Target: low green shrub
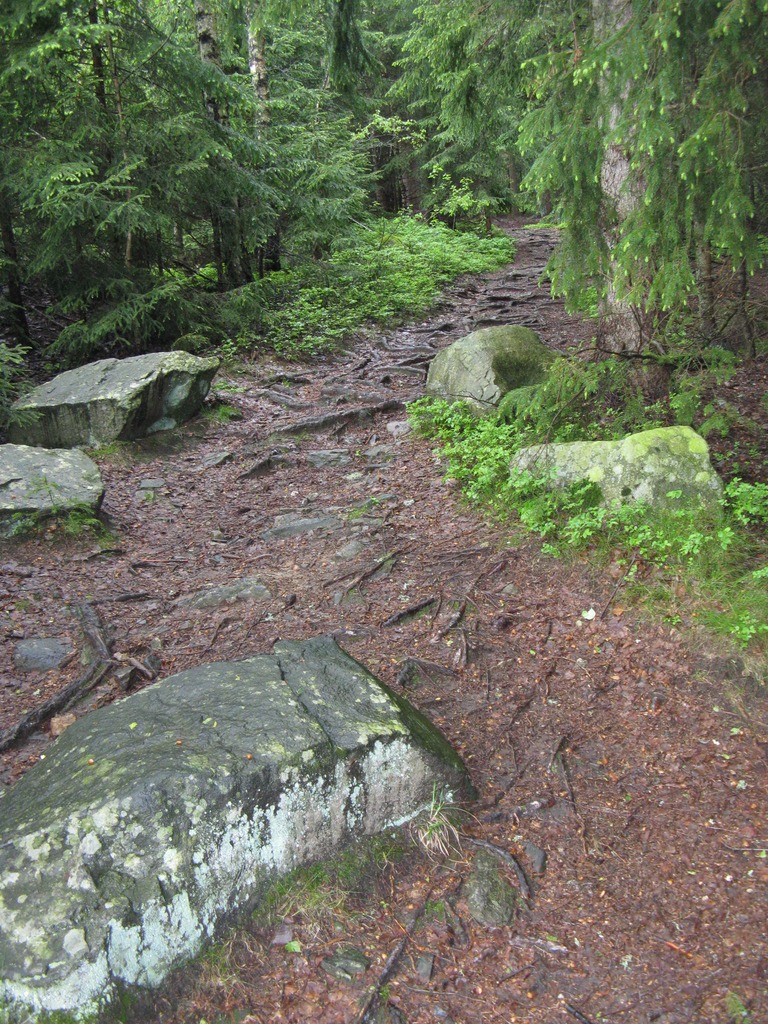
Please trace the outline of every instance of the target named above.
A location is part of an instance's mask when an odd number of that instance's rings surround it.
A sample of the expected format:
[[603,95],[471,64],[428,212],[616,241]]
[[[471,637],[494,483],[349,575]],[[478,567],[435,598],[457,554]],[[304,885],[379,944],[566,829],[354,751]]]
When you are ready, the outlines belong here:
[[548,381],[536,389],[536,396],[506,420],[498,416],[478,417],[464,404],[429,398],[412,403],[408,411],[416,433],[439,441],[439,455],[445,460],[446,476],[458,481],[466,498],[509,521],[516,521],[543,540],[545,552],[557,557],[588,551],[597,559],[615,558],[617,550],[634,575],[640,566],[661,581],[688,579],[700,605],[695,614],[711,628],[732,638],[740,647],[755,646],[768,638],[767,543],[759,527],[768,522],[768,484],[749,484],[737,477],[726,485],[721,503],[707,508],[684,502],[681,492],[669,492],[669,507],[660,510],[641,503],[603,505],[599,487],[586,481],[561,490],[550,490],[546,478],[509,470],[515,451],[534,443],[621,434],[617,428],[632,422],[634,430],[656,427],[662,406],[652,406],[644,423],[637,410],[619,406],[617,397],[635,394],[623,369],[606,360],[608,364],[569,365],[567,360],[558,360]]

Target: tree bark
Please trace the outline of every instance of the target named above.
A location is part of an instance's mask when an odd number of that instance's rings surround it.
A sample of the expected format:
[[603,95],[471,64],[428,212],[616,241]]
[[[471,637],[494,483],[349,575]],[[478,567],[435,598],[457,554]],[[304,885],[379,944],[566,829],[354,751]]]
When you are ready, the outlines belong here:
[[[609,250],[613,250],[618,241],[621,224],[636,205],[639,196],[629,187],[630,175],[630,159],[625,147],[611,140],[626,98],[626,90],[624,95],[612,102],[604,127],[608,139],[601,168],[601,187],[611,214],[611,222],[604,225],[604,232]],[[600,343],[611,351],[635,353],[640,351],[645,343],[643,311],[618,297],[615,287],[615,264],[612,259],[608,276],[606,294],[603,301],[598,332]],[[592,11],[596,38],[605,41],[626,26],[632,16],[632,0],[593,0]]]

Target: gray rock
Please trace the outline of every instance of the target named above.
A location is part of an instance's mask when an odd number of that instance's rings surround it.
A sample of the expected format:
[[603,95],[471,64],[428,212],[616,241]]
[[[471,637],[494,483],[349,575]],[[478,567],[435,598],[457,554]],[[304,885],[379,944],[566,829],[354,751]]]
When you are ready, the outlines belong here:
[[262,540],[269,541],[299,536],[317,530],[337,530],[342,528],[343,524],[340,519],[332,515],[325,515],[304,517],[297,513],[287,513],[287,514],[276,517],[274,526],[264,531],[259,535]]
[[50,448],[69,448],[79,446],[96,446],[116,440],[128,440],[177,426],[200,409],[219,364],[218,359],[197,357],[178,351],[137,356],[120,360],[110,359],[101,360],[61,374],[17,401],[13,409],[36,414],[31,423],[10,428],[10,439]]
[[138,490],[151,490],[160,489],[166,487],[166,481],[161,478],[146,478],[141,480],[138,486]]
[[76,721],[12,789],[0,791],[0,1006],[30,1007],[32,1019],[45,1011],[92,1014],[122,986],[156,987],[170,970],[209,944],[227,917],[253,907],[272,878],[318,858],[328,857],[353,836],[370,835],[404,822],[431,803],[435,789],[450,800],[469,790],[465,768],[447,742],[428,721],[327,638],[277,644],[273,654],[190,669]]
[[84,506],[96,511],[100,506],[104,493],[104,485],[97,465],[81,452],[59,449],[49,450],[21,445],[8,444],[0,446],[0,536],[12,535],[16,517],[29,515],[50,516]]
[[233,453],[230,451],[221,451],[223,452],[213,453],[204,458],[200,468],[202,470],[213,468],[231,461],[233,457]]
[[306,458],[309,463],[316,468],[345,465],[351,463],[351,457],[346,449],[333,449],[329,450],[319,450],[307,453]]
[[380,443],[369,447],[362,452],[363,456],[370,462],[374,462],[383,463],[391,461],[394,457],[395,451],[392,445],[384,443]]
[[554,355],[540,340],[537,334],[528,328],[517,326],[499,326],[478,330],[452,344],[437,355],[430,365],[426,386],[427,393],[450,401],[464,400],[481,413],[492,411],[499,403],[503,395],[514,389],[540,383],[545,377]]
[[541,875],[545,873],[547,861],[547,853],[530,841],[525,841],[523,848],[531,864],[531,869],[534,874]]
[[16,644],[13,654],[13,661],[16,668],[22,672],[37,671],[48,671],[60,667],[74,652],[70,642],[63,638],[33,638],[27,640],[23,640]]
[[393,437],[398,438],[408,435],[412,429],[410,422],[406,419],[406,420],[391,421],[387,423],[387,430]]
[[370,959],[359,950],[353,947],[346,947],[339,950],[332,955],[323,959],[320,966],[324,971],[339,980],[353,981],[367,970],[371,963]]
[[430,981],[433,973],[435,957],[431,954],[423,954],[418,959],[415,970],[417,975],[423,983],[427,983]]
[[340,548],[334,554],[334,558],[341,560],[349,560],[353,559],[363,552],[369,545],[358,539],[352,539]]
[[186,595],[178,600],[179,605],[195,609],[206,609],[245,600],[271,600],[272,594],[256,577],[245,577],[229,584],[207,588],[192,595]]
[[674,506],[679,504],[678,498],[668,498],[670,492],[679,492],[685,500],[717,501],[722,493],[721,481],[711,466],[707,443],[689,427],[678,426],[640,432],[616,441],[578,442],[542,445],[524,449],[516,455],[511,464],[512,471],[526,471],[550,480],[552,487],[565,487],[581,481],[590,481],[600,488],[603,503],[609,505],[614,502],[643,501],[657,507]]
[[472,870],[465,884],[465,897],[472,917],[481,924],[488,926],[501,926],[511,924],[519,913],[523,906],[520,896],[510,883],[501,875],[499,863],[496,857],[488,851],[480,850],[474,857]]

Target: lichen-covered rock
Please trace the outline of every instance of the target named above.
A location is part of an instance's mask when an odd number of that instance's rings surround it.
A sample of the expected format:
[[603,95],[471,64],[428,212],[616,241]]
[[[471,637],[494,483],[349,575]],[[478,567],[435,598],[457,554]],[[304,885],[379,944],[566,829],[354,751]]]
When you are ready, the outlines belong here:
[[536,333],[528,328],[513,325],[480,329],[455,342],[437,355],[430,365],[426,386],[427,393],[450,401],[464,400],[481,413],[493,411],[503,396],[511,390],[540,383],[545,377],[554,355],[541,341]]
[[35,415],[25,417],[24,426],[10,426],[10,440],[45,447],[63,448],[95,446],[117,440],[129,440],[174,427],[196,413],[202,405],[219,364],[218,359],[197,357],[184,352],[164,352],[119,359],[105,359],[62,373],[14,403],[14,410]]
[[371,834],[409,819],[431,802],[434,790],[457,796],[469,788],[462,761],[432,725],[327,638],[277,644],[273,654],[190,669],[77,721],[56,741],[45,758],[0,799],[0,1006],[29,1008],[32,1017],[57,1009],[86,1017],[122,985],[156,987],[173,967],[201,950],[229,915],[253,906],[271,877],[330,854],[354,835]]
[[706,441],[689,427],[678,426],[645,431],[614,441],[578,442],[542,445],[524,449],[516,455],[511,464],[512,471],[526,471],[549,480],[553,487],[565,487],[581,481],[591,481],[600,488],[604,504],[640,500],[658,508],[679,502],[667,495],[679,492],[685,500],[717,501],[722,491],[721,482],[711,465]]
[[84,507],[97,511],[104,496],[104,485],[97,465],[82,452],[60,449],[50,450],[23,445],[8,444],[0,446],[0,536],[10,536],[19,516],[48,516]]

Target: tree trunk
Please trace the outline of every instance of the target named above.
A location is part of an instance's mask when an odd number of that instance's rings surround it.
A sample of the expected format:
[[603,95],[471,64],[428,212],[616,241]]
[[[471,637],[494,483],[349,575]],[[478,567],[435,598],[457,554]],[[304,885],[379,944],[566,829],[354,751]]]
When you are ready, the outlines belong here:
[[[630,158],[624,147],[610,139],[618,121],[625,96],[614,101],[608,113],[607,122],[604,127],[608,139],[601,168],[601,187],[611,213],[610,220],[603,228],[609,250],[613,250],[618,242],[621,224],[635,207],[639,196],[628,187],[630,175]],[[615,289],[615,263],[611,259],[606,292],[602,305],[598,335],[600,343],[611,351],[635,353],[640,351],[645,343],[643,311],[619,298]],[[627,25],[632,15],[632,0],[593,0],[592,10],[596,38],[606,40]]]
[[5,260],[5,278],[11,310],[10,317],[10,330],[15,341],[23,343],[29,341],[29,330],[24,303],[22,285],[18,267],[18,258],[11,206],[7,193],[0,187],[0,232]]
[[[251,0],[246,9],[249,68],[252,86],[256,100],[255,134],[258,140],[269,129],[271,122],[269,76],[266,62],[264,34],[258,23],[259,0]],[[259,277],[263,277],[266,273],[281,270],[281,238],[279,222],[256,254]]]
[[[218,206],[211,206],[214,258],[217,268],[219,289],[235,288],[245,283],[247,279],[242,258],[242,220],[239,209],[238,197],[222,198]],[[202,61],[220,68],[221,53],[215,14],[208,0],[194,0],[196,32],[199,53]],[[217,97],[208,94],[205,101],[208,112],[215,124],[227,125],[227,113],[221,109]]]
[[[220,67],[220,49],[215,16],[207,0],[194,0],[196,32],[199,53],[202,61]],[[212,96],[206,96],[206,106],[211,117],[217,123],[221,123],[221,114],[217,99]]]

